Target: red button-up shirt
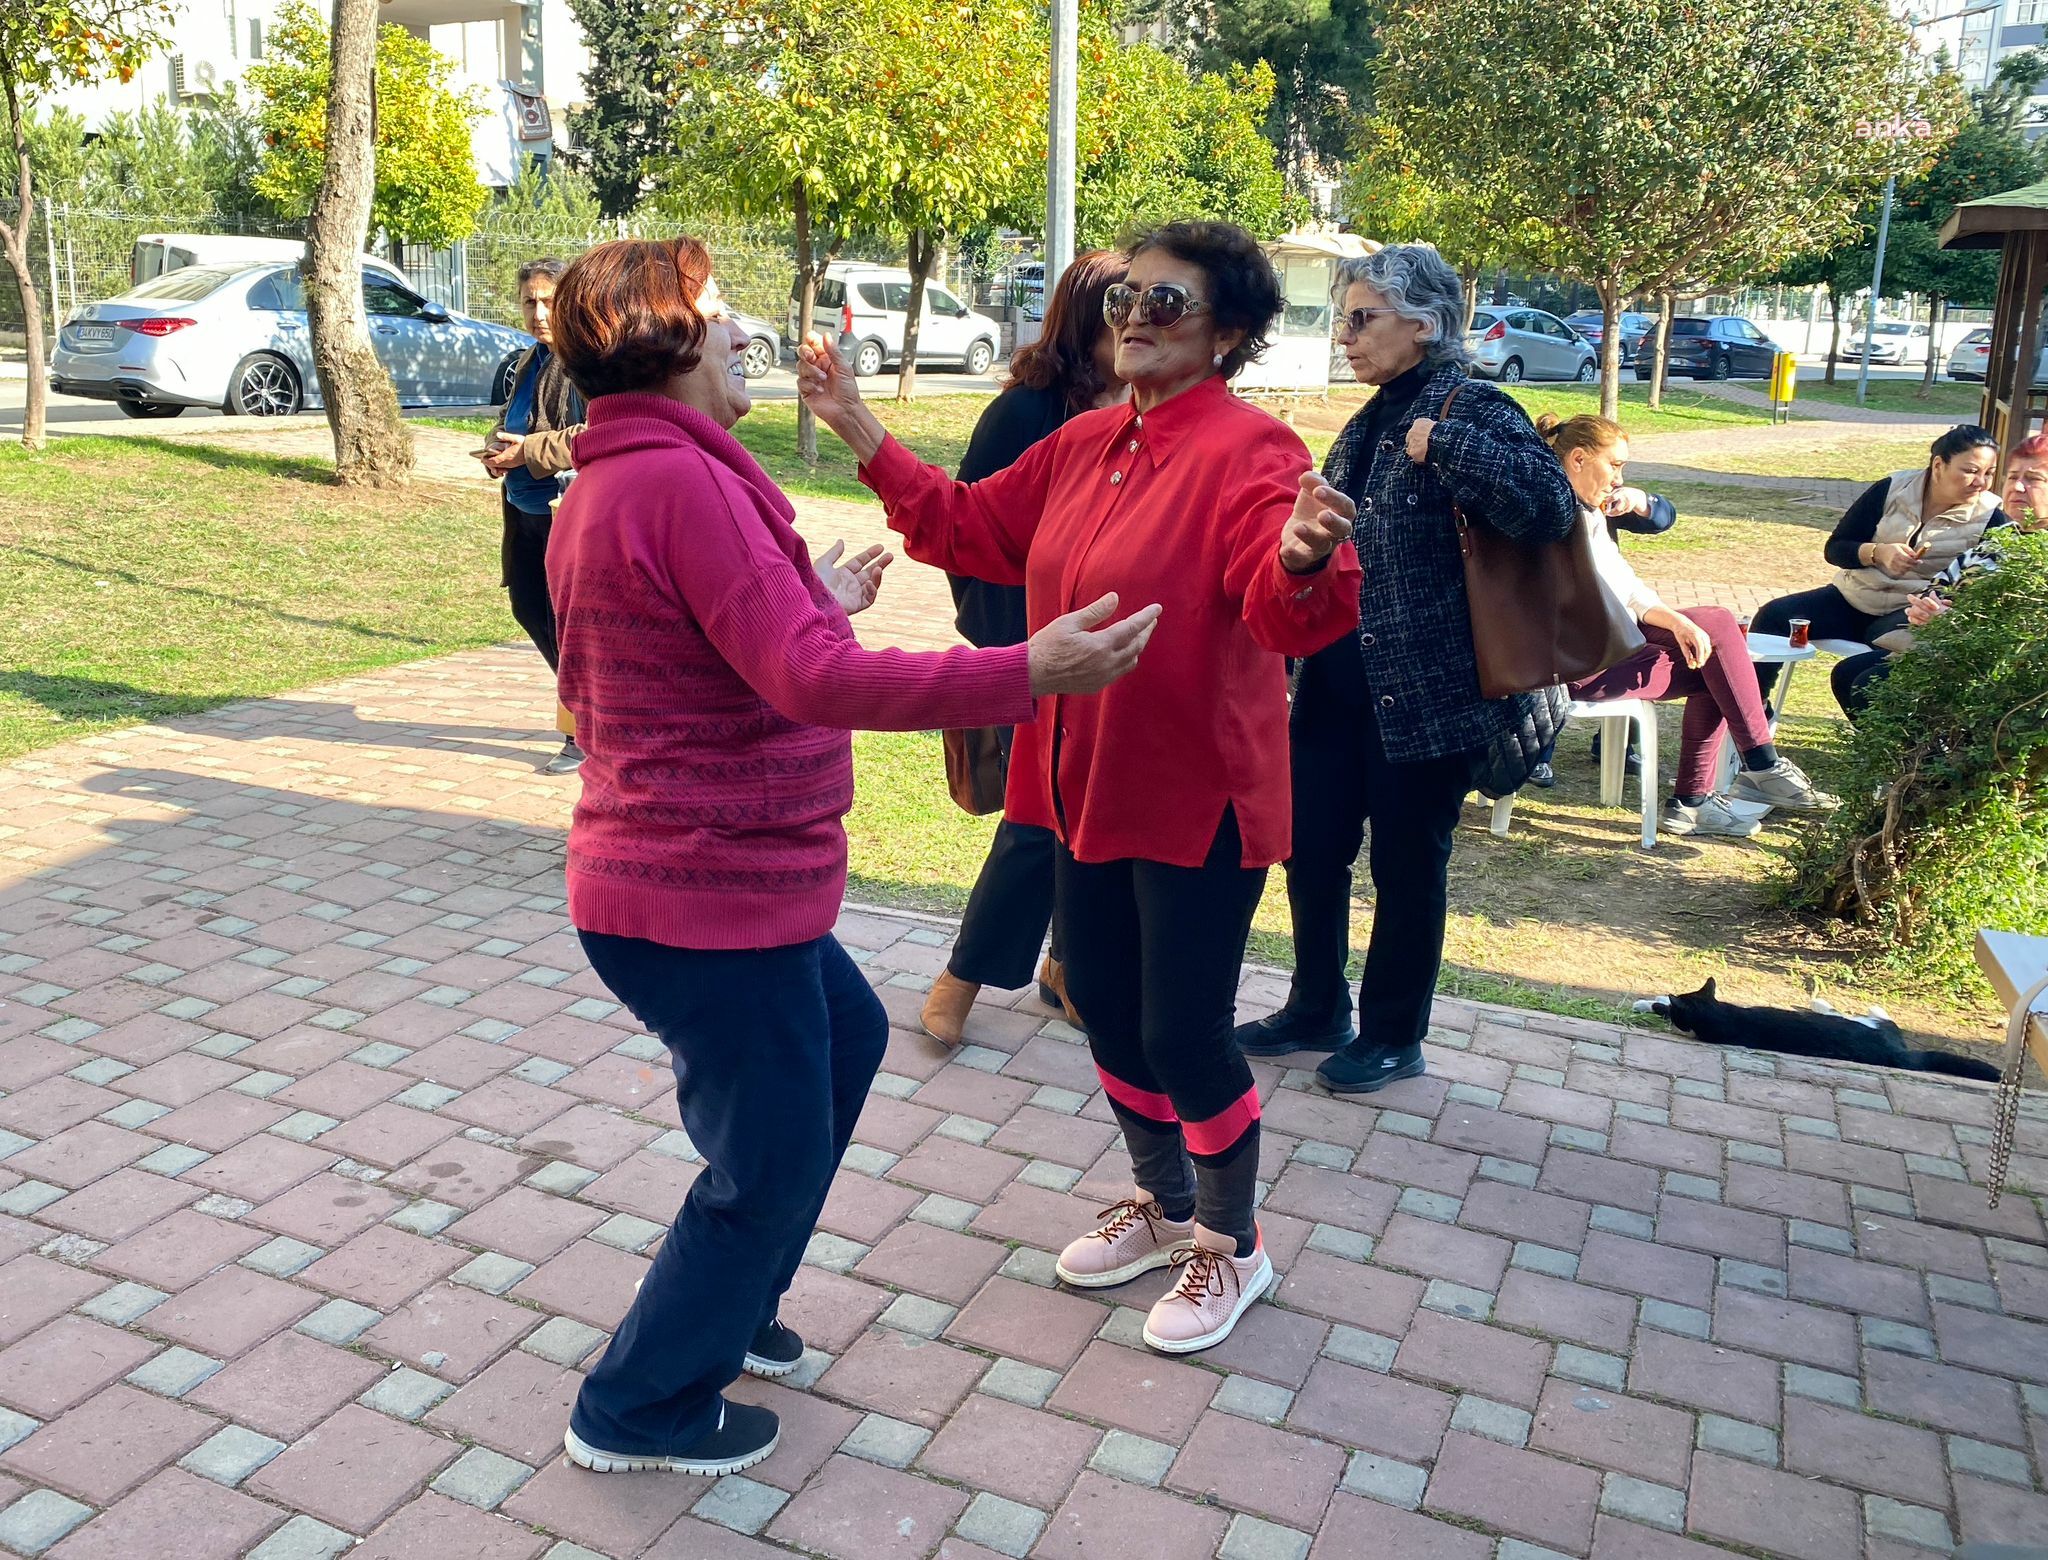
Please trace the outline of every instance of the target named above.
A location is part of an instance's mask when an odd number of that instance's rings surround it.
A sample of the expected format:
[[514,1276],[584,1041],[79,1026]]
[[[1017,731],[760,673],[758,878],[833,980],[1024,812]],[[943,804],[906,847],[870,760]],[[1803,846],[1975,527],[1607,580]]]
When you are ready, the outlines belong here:
[[889,439],[862,471],[912,558],[994,583],[1025,585],[1031,630],[1115,590],[1121,616],[1157,601],[1164,612],[1135,672],[1098,694],[1039,698],[1035,725],[1017,727],[1005,806],[1011,820],[1054,829],[1084,863],[1136,858],[1191,868],[1205,862],[1227,806],[1235,809],[1245,867],[1265,867],[1287,857],[1292,842],[1284,656],[1304,657],[1357,629],[1361,572],[1348,541],[1312,576],[1290,576],[1278,561],[1278,544],[1312,459],[1300,438],[1277,418],[1232,396],[1224,379],[1213,377],[1141,415],[1126,404],[1074,417],[1004,471],[975,484],[960,484]]

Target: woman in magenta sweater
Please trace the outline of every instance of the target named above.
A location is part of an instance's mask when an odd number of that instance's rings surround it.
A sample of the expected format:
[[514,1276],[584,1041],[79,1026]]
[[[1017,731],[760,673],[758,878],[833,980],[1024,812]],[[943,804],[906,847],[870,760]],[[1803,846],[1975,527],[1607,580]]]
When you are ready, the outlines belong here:
[[1109,626],[1114,596],[1050,623],[1023,646],[923,654],[863,651],[847,619],[872,601],[887,557],[877,549],[839,568],[835,549],[814,566],[785,497],[728,431],[751,406],[739,363],[748,338],[726,318],[703,245],[684,239],[606,243],[582,256],[561,279],[554,303],[555,353],[591,404],[576,450],[579,475],[556,520],[546,559],[560,640],[560,689],[587,755],[568,842],[569,914],[597,975],[672,1052],[681,1120],[706,1161],[628,1314],[581,1389],[564,1442],[572,1461],[602,1472],[662,1468],[715,1476],[753,1465],[775,1449],[775,1414],[720,1396],[742,1370],[773,1377],[795,1369],[804,1344],[776,1318],[884,1050],[887,1018],[863,976],[832,936],[847,873],[842,817],[852,803],[851,731],[1031,722],[1034,695],[1096,692],[1133,667],[1159,613],[1151,606]]

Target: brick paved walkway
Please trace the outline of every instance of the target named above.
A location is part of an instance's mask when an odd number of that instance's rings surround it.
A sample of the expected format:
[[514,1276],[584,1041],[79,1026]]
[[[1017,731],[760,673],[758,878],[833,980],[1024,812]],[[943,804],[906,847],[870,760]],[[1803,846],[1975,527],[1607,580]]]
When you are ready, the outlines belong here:
[[[1114,1193],[1127,1168],[1078,1037],[1033,1002],[983,1008],[957,1058],[901,1027],[787,1313],[813,1346],[795,1385],[738,1388],[784,1414],[784,1448],[746,1478],[598,1477],[565,1466],[558,1441],[571,1394],[698,1167],[673,1118],[662,1057],[591,977],[562,918],[559,833],[572,782],[546,779],[545,676],[528,652],[484,651],[52,750],[0,772],[0,1548],[68,1560],[260,1556],[461,1557],[906,1560],[1073,1559],[1706,1560],[1733,1552],[1825,1560],[1900,1560],[1956,1538],[2048,1543],[2048,1252],[2033,1198],[1984,1207],[1984,1091],[1712,1049],[1531,1014],[1440,1003],[1427,1076],[1357,1105],[1266,1064],[1265,1233],[1285,1282],[1221,1350],[1171,1362],[1136,1344],[1160,1279],[1086,1298],[1050,1287],[1051,1254]],[[902,1027],[945,957],[946,925],[853,910],[840,925]],[[1248,973],[1247,1012],[1277,999],[1276,976]],[[2048,1157],[2018,1164],[2028,1191],[2048,1194]]]

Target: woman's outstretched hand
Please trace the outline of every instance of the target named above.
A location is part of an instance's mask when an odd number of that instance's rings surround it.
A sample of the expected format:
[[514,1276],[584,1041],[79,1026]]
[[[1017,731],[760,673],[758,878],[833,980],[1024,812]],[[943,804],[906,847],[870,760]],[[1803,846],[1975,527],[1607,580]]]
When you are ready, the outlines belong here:
[[835,345],[815,331],[808,334],[798,348],[797,380],[800,400],[822,422],[847,444],[863,464],[873,457],[887,433],[865,405],[853,373]]
[[1303,473],[1295,506],[1282,534],[1279,550],[1282,566],[1290,574],[1306,574],[1318,569],[1336,548],[1353,535],[1357,511],[1353,500],[1327,483],[1312,469]]
[[1055,619],[1029,640],[1030,689],[1033,695],[1095,693],[1133,670],[1160,617],[1161,607],[1152,604],[1104,628],[1118,607],[1118,596],[1112,591],[1088,606]]
[[872,605],[878,594],[883,572],[894,556],[879,545],[869,547],[845,564],[840,562],[845,550],[844,540],[837,540],[815,560],[816,572],[849,617]]

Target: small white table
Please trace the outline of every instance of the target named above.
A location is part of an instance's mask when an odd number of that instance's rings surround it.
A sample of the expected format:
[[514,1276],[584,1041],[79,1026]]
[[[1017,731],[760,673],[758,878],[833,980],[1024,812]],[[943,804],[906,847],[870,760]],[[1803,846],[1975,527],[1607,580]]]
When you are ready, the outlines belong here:
[[1994,1207],[2002,1191],[2005,1170],[2018,1126],[2019,1089],[2027,1054],[2048,1069],[2048,939],[1980,928],[1975,945],[1976,961],[2009,1013],[2006,1044],[2002,1060],[2004,1075],[1995,1110],[1992,1169],[1987,1190]]
[[[1793,646],[1788,637],[1752,631],[1747,634],[1747,649],[1754,665],[1782,664],[1784,670],[1776,690],[1775,709],[1781,712],[1788,706],[1790,687],[1799,664],[1814,657],[1818,652],[1816,645]],[[1725,728],[1716,773],[1716,791],[1724,793],[1737,768],[1738,757],[1731,728]],[[1775,732],[1778,717],[1770,716],[1771,730]]]

